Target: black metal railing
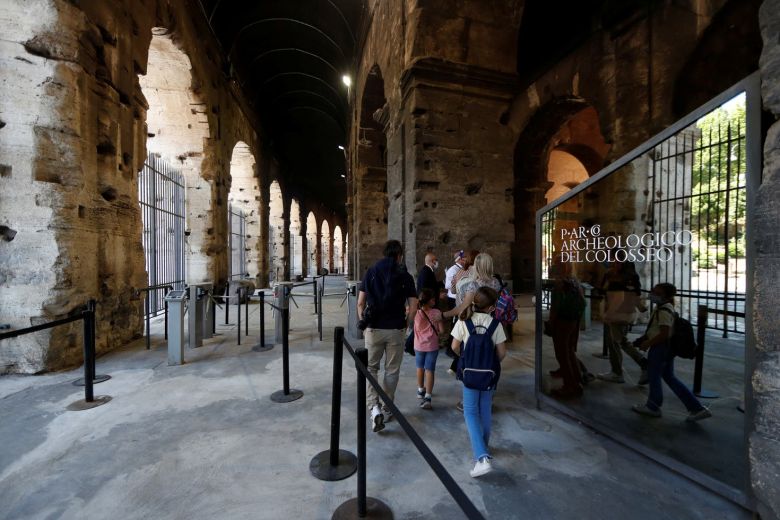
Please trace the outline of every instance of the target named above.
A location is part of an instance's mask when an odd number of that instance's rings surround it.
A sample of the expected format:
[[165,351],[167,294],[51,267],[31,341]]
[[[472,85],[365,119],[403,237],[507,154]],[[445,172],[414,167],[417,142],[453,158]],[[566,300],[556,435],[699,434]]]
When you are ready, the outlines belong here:
[[[333,413],[331,419],[331,443],[328,452],[328,466],[338,468],[340,451],[338,445],[339,437],[340,417],[334,413],[340,410],[341,357],[339,353],[342,345],[354,360],[357,377],[357,399],[356,403],[357,419],[357,497],[342,504],[334,514],[334,518],[367,518],[369,511],[383,518],[392,516],[388,507],[380,501],[367,496],[366,481],[366,460],[367,456],[366,443],[366,383],[371,384],[384,404],[388,409],[431,469],[467,517],[472,520],[484,520],[484,516],[475,506],[402,413],[367,369],[368,351],[364,348],[354,349],[344,336],[344,327],[337,327],[334,334],[334,358]],[[349,465],[349,456],[344,463]],[[313,459],[309,467],[316,464]],[[320,454],[315,458],[324,456]]]
[[[109,376],[103,376],[100,380],[96,380],[96,350],[95,345],[96,339],[95,314],[96,304],[95,300],[90,300],[79,313],[72,316],[33,326],[22,329],[14,330],[0,334],[0,341],[25,335],[83,320],[83,334],[82,338],[84,362],[84,400],[77,401],[68,406],[68,410],[84,410],[104,404],[110,400],[110,396],[100,396],[96,401],[93,386],[96,382],[101,382],[107,380]],[[78,379],[75,383],[79,383]]]

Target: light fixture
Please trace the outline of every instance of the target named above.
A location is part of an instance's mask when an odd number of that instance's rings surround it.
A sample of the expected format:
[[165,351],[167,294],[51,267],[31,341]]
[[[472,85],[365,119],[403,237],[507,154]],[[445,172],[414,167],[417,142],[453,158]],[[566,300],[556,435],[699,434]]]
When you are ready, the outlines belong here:
[[341,178],[345,178],[345,175],[343,174],[340,175]]
[[343,75],[342,78],[342,82],[343,82],[345,86],[350,87],[351,85],[351,77],[348,75]]
[[338,149],[342,151],[346,150],[345,149],[344,146],[340,145],[338,145]]

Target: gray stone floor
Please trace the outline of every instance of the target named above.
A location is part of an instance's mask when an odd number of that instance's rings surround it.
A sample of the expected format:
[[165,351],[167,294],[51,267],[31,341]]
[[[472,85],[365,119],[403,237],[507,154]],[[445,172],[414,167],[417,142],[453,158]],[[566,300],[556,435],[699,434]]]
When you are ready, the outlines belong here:
[[[251,306],[252,335],[237,347],[234,327],[217,326],[222,334],[195,351],[188,350],[186,366],[168,367],[160,323],[155,325],[152,351],[146,351],[142,339],[98,359],[98,372],[113,375],[111,380],[96,386],[97,393],[114,397],[103,407],[81,412],[64,411],[69,403],[81,397],[81,389],[70,384],[80,373],[74,371],[31,377],[0,377],[0,518],[156,519],[261,518],[327,519],[342,502],[356,495],[356,478],[330,484],[311,477],[308,467],[312,456],[328,447],[332,360],[332,329],[344,321],[345,312],[336,296],[327,301],[325,342],[316,341],[311,305],[300,299],[301,308],[292,310],[291,353],[291,385],[306,392],[302,399],[288,404],[272,404],[268,395],[281,388],[281,347],[261,354],[249,350],[257,340],[257,305]],[[410,357],[405,358],[397,399],[399,407],[472,500],[490,518],[584,518],[721,519],[750,518],[746,511],[561,415],[534,408],[531,333],[527,331],[516,335],[496,400],[492,444],[498,470],[480,480],[469,478],[470,458],[468,438],[462,416],[453,408],[459,397],[459,385],[445,372],[450,358],[440,356],[432,411],[420,410],[415,396],[414,367]],[[390,505],[398,519],[462,518],[460,511],[398,426],[391,421],[385,431],[368,437],[368,493]],[[343,360],[342,448],[355,452],[355,371],[350,359]]]

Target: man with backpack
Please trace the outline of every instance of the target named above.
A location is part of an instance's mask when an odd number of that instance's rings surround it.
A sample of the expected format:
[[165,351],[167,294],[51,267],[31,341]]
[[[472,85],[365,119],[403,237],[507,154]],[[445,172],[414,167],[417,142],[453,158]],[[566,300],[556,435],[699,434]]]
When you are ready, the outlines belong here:
[[[358,297],[357,308],[358,320],[366,323],[365,336],[365,346],[368,351],[368,371],[378,380],[379,367],[383,357],[385,358],[382,385],[384,390],[392,400],[398,383],[407,330],[412,328],[418,305],[418,301],[413,277],[402,267],[403,257],[403,248],[398,240],[390,240],[385,244],[384,258],[368,269],[363,279]],[[378,394],[370,383],[367,390],[367,405],[369,406],[374,433],[384,429],[385,418],[390,418],[389,410],[381,408]]]

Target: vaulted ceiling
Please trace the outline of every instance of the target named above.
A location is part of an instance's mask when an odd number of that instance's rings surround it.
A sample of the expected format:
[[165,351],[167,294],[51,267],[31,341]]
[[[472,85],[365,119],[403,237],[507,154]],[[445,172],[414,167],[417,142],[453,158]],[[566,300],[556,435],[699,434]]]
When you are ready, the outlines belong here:
[[288,181],[287,185],[301,196],[314,197],[336,212],[345,214],[346,186],[345,179],[341,177],[346,168],[344,152],[337,147],[345,144],[348,115],[348,90],[342,80],[343,75],[352,75],[358,28],[365,0],[264,0],[248,2],[236,0],[199,0],[204,12],[226,55],[233,75],[260,116],[274,152]]

